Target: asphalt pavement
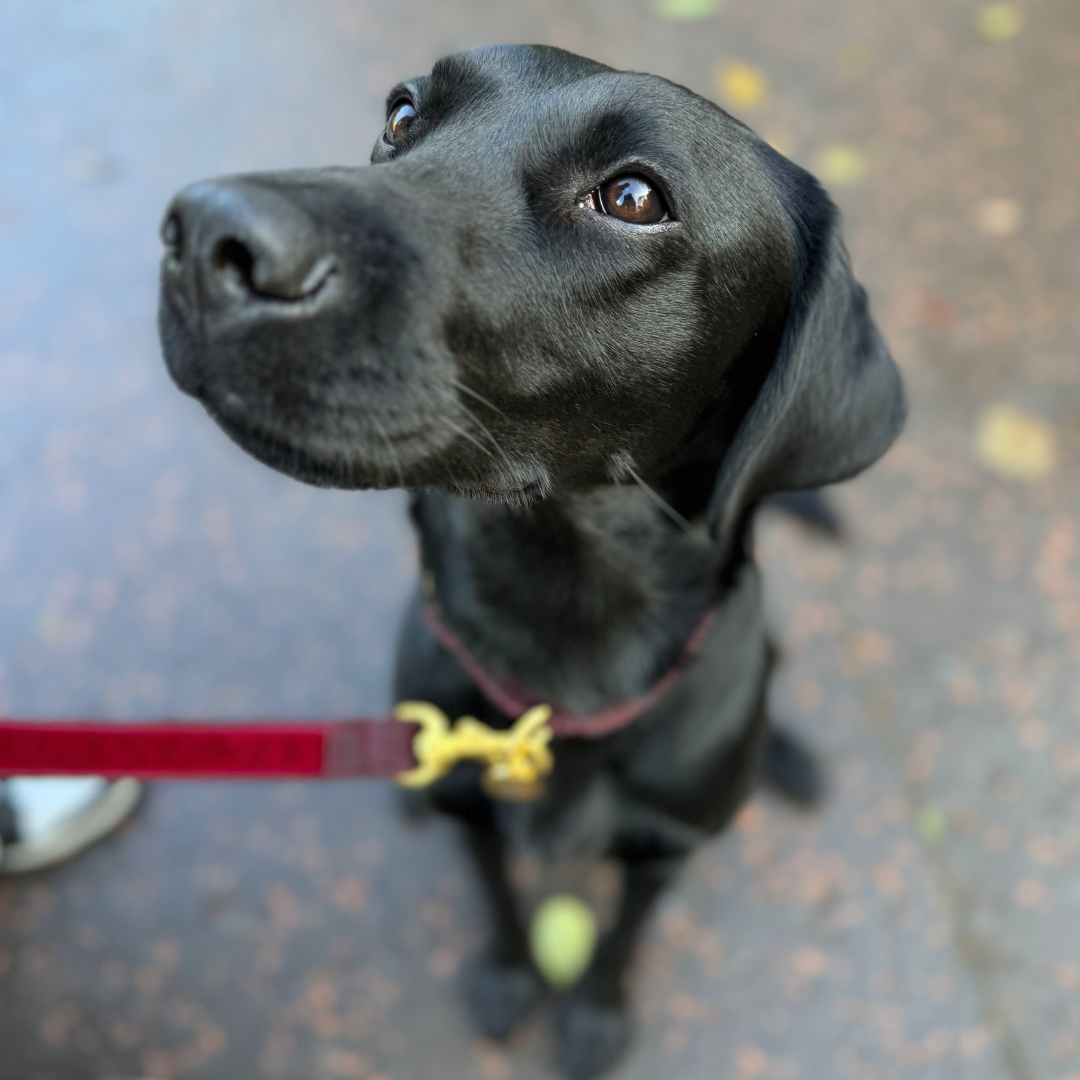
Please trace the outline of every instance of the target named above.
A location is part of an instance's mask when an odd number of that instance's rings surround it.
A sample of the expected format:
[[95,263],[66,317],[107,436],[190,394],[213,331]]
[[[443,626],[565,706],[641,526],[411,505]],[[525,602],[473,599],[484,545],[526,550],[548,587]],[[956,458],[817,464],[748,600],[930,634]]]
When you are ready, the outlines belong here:
[[[542,41],[671,78],[716,100],[822,178],[844,211],[850,253],[910,388],[908,430],[881,465],[830,495],[846,526],[839,544],[775,514],[763,514],[758,539],[772,625],[784,651],[773,707],[818,748],[831,776],[824,810],[801,816],[763,795],[746,807],[731,832],[702,851],[659,911],[635,971],[638,1041],[618,1076],[636,1080],[1080,1080],[1080,49],[1080,7],[1070,0],[983,5],[965,0],[675,0],[489,2],[211,0],[13,0],[0,6],[0,714],[30,716],[321,717],[385,712],[392,639],[417,563],[401,494],[317,492],[272,473],[241,453],[166,377],[155,332],[157,224],[172,191],[192,179],[239,170],[365,162],[382,123],[386,90],[451,50],[496,41]],[[120,835],[64,869],[0,884],[0,1080],[280,1078],[284,1080],[531,1080],[554,1075],[545,1013],[502,1048],[473,1038],[454,981],[482,938],[478,900],[444,823],[404,825],[387,783],[159,785]],[[566,881],[522,856],[515,877],[533,901]],[[618,883],[603,866],[573,881],[602,910]]]

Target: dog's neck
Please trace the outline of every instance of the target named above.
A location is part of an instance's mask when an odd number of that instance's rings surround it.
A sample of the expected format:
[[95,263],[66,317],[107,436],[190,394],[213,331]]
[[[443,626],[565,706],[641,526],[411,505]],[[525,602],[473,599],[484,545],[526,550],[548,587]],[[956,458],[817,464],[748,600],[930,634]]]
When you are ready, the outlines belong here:
[[441,495],[422,495],[414,500],[414,516],[420,531],[425,571],[431,574],[443,616],[477,659],[541,696],[582,715],[641,694],[674,662],[704,612],[715,600],[718,589],[711,541],[703,524],[681,530],[636,486],[598,488],[591,493],[552,497],[523,511]]

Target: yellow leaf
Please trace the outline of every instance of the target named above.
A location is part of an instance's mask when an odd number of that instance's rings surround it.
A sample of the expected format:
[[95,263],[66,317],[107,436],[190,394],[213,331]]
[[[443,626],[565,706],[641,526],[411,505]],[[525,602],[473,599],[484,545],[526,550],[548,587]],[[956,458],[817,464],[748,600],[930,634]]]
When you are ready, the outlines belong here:
[[1005,2],[997,2],[981,6],[976,15],[975,26],[978,36],[991,43],[1000,43],[1011,39],[1018,35],[1024,26],[1024,15],[1016,4]]
[[840,187],[855,186],[863,177],[866,170],[866,163],[863,154],[855,147],[844,144],[838,144],[824,149],[815,157],[813,167],[815,173],[825,184]]
[[1029,480],[1041,478],[1052,470],[1056,462],[1055,432],[1045,420],[1007,405],[999,404],[986,409],[980,418],[975,437],[975,454],[981,462],[998,473],[1011,478]]
[[977,203],[974,210],[974,220],[978,230],[988,236],[1001,237],[1010,236],[1019,230],[1024,220],[1024,210],[1022,205],[1014,199],[1006,198],[988,198]]
[[696,21],[707,17],[719,11],[723,5],[721,0],[654,0],[654,9],[660,17],[673,21]]
[[714,84],[719,97],[724,105],[733,109],[751,109],[761,104],[768,95],[768,82],[764,73],[758,68],[745,62],[736,60],[720,61],[714,69]]
[[541,904],[534,915],[530,929],[530,946],[537,967],[551,985],[560,988],[570,987],[583,974],[591,961],[597,937],[596,919],[590,908],[577,898],[563,893],[550,897]]

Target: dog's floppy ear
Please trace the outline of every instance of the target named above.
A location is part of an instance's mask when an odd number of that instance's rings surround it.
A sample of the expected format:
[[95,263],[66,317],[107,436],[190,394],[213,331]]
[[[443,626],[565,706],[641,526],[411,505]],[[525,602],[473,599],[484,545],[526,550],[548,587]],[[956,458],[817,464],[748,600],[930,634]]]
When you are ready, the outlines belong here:
[[748,505],[768,494],[816,487],[851,477],[877,460],[888,449],[903,425],[906,409],[901,377],[869,313],[865,292],[852,276],[849,260],[839,234],[839,212],[814,178],[764,145],[761,151],[768,168],[778,182],[792,228],[794,261],[788,318],[773,365],[725,455],[708,508],[709,526],[725,548]]

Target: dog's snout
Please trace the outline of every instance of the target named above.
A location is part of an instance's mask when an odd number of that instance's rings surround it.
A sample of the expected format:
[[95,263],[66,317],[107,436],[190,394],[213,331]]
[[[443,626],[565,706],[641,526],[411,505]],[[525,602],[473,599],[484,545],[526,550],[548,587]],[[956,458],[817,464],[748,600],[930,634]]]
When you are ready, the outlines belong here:
[[199,281],[200,302],[226,308],[265,301],[294,304],[311,298],[337,269],[337,261],[324,242],[316,222],[294,201],[266,186],[242,180],[206,181],[183,189],[172,202],[162,227],[162,238],[166,248],[166,268],[189,281]]

